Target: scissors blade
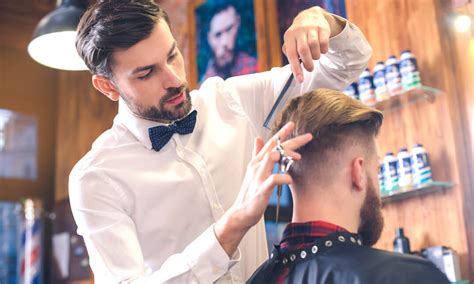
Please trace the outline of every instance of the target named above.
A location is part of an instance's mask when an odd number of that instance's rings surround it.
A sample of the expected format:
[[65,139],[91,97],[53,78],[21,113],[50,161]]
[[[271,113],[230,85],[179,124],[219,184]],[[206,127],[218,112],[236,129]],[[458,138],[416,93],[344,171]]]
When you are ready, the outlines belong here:
[[295,82],[293,73],[291,73],[283,88],[277,98],[270,112],[266,118],[263,125],[265,128],[270,129],[276,116],[280,111],[286,103],[287,99],[288,101],[289,96],[288,89],[289,91],[291,85]]
[[277,200],[276,215],[276,219],[275,223],[278,223],[279,218],[280,202],[282,190],[282,186],[280,184],[277,189]]

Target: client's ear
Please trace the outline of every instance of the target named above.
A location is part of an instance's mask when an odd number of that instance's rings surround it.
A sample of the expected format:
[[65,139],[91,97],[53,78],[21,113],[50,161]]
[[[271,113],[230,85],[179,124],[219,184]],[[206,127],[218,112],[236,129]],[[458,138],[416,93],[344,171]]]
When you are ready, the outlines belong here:
[[352,161],[351,166],[351,171],[352,185],[355,190],[359,191],[363,190],[363,183],[364,177],[363,173],[364,159],[361,157],[357,157]]

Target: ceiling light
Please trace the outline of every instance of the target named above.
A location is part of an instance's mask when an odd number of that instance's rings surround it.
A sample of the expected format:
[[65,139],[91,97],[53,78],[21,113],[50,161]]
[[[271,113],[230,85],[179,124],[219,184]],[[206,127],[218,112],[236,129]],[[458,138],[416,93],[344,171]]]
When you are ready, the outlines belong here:
[[86,66],[78,54],[75,45],[76,29],[80,19],[85,10],[85,5],[83,1],[77,0],[59,0],[57,8],[45,16],[38,24],[34,32],[32,41],[28,44],[28,52],[34,60],[48,67],[65,70],[87,70]]

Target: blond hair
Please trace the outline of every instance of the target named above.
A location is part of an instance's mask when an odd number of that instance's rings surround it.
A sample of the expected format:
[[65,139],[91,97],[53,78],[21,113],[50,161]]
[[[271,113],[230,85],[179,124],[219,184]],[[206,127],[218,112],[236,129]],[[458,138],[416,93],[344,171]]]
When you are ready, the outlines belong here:
[[311,170],[311,174],[324,173],[327,164],[331,162],[335,155],[340,154],[343,150],[356,144],[366,149],[367,154],[373,150],[373,138],[377,135],[383,120],[383,114],[379,111],[349,97],[340,91],[328,89],[318,89],[291,100],[282,111],[273,129],[274,133],[288,122],[293,121],[296,125],[295,130],[291,137],[306,133],[312,133],[315,138],[309,143],[297,151],[302,154],[302,158],[289,170],[295,184],[302,183],[304,179],[306,170]]

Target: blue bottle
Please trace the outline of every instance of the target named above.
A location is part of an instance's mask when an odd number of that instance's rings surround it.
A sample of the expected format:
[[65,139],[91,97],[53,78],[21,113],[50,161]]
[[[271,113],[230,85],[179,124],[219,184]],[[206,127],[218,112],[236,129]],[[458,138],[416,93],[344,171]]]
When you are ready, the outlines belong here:
[[353,83],[345,88],[343,92],[350,97],[354,99],[359,99],[359,95],[357,82],[353,82]]
[[408,90],[414,88],[421,87],[421,83],[420,72],[419,72],[415,56],[411,52],[408,48],[407,50],[402,51],[400,61],[400,66],[401,82],[404,90]]
[[414,185],[419,186],[428,183],[432,182],[432,173],[430,164],[427,153],[425,149],[422,144],[416,144],[412,150],[411,155],[412,160],[413,180]]
[[384,63],[381,61],[375,65],[374,70],[373,81],[375,89],[375,93],[376,101],[381,101],[386,100],[389,96],[387,88],[386,80],[385,75],[385,67]]
[[382,163],[380,163],[379,169],[378,176],[380,191],[381,194],[384,195],[386,194],[385,184],[384,171],[384,164]]
[[398,190],[399,186],[398,183],[399,179],[398,168],[398,161],[396,157],[395,158],[392,152],[388,152],[384,158],[383,161],[383,173],[385,184],[385,191],[388,193]]
[[412,184],[412,162],[411,155],[407,150],[407,148],[401,148],[397,156],[398,162],[399,185],[400,188],[407,188],[411,186]]
[[389,92],[391,96],[399,95],[403,90],[401,83],[401,75],[400,75],[398,62],[395,56],[391,55],[387,60],[385,64],[385,76],[387,84],[388,92]]
[[373,78],[371,74],[369,69],[367,69],[360,75],[358,85],[359,97],[361,101],[365,104],[370,105],[374,105],[376,101],[375,98],[374,87],[373,82]]

